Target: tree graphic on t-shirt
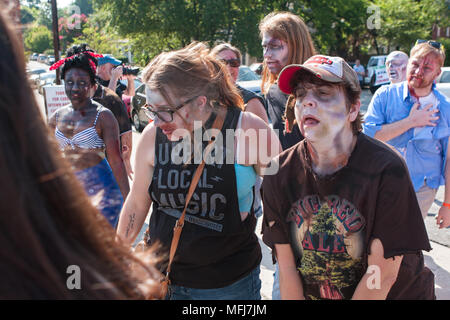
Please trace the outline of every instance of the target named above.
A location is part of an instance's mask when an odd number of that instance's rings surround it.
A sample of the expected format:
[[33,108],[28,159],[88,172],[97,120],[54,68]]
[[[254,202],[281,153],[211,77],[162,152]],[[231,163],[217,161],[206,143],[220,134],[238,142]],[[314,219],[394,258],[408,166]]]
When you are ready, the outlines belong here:
[[332,213],[327,203],[323,203],[318,213],[314,218],[313,225],[312,224],[311,234],[316,234],[325,233],[331,236],[335,235],[337,230],[335,222],[335,217]]
[[[318,286],[318,293],[321,298],[332,299],[343,299],[344,295],[341,293],[341,289],[345,288],[358,281],[361,271],[359,266],[360,260],[351,258],[346,252],[342,253],[333,253],[333,249],[328,252],[322,252],[314,250],[304,250],[300,270],[304,279],[311,285]],[[324,241],[325,238],[333,240],[324,245],[331,246],[334,244],[333,238],[338,236],[337,219],[325,201],[320,208],[318,213],[314,217],[309,231],[311,239]],[[315,297],[310,296],[310,298],[319,298]]]

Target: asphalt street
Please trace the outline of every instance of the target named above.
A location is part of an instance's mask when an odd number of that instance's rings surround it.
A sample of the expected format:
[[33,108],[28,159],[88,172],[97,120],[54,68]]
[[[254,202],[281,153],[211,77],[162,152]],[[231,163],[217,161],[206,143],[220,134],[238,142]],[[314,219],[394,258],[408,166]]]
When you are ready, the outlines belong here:
[[[431,269],[435,275],[436,295],[439,300],[450,300],[450,229],[438,229],[436,225],[435,218],[440,207],[443,201],[444,189],[442,186],[438,191],[436,198],[425,221],[425,223],[433,250],[429,252],[424,252],[425,260],[425,265]],[[261,274],[262,286],[261,295],[264,300],[270,300],[272,295],[273,275],[274,269],[269,248],[262,242],[260,233],[261,223],[260,218],[256,231],[260,240],[263,256],[261,267]],[[364,89],[361,99],[362,104],[361,111],[365,112],[372,96],[369,90]],[[43,97],[34,89],[35,96],[42,113],[43,118],[46,119]],[[135,148],[139,142],[141,134],[133,130],[133,143],[132,164],[135,159],[134,154]],[[27,67],[34,68],[46,66],[38,63],[32,62]],[[142,232],[145,230],[144,225]]]

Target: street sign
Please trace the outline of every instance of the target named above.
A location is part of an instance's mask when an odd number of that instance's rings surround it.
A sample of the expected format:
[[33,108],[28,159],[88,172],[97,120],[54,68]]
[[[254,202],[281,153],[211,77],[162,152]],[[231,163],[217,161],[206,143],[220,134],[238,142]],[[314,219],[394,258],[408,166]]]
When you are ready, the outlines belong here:
[[58,85],[56,86],[47,86],[43,87],[45,107],[47,118],[48,120],[52,114],[62,107],[70,103],[70,101],[66,95],[64,85]]

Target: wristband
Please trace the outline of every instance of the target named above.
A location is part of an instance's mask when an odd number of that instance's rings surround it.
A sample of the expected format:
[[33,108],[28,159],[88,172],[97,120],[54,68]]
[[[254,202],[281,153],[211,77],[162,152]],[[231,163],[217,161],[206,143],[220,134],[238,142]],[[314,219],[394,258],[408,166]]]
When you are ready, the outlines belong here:
[[450,204],[448,203],[443,203],[442,206],[449,208],[450,208]]

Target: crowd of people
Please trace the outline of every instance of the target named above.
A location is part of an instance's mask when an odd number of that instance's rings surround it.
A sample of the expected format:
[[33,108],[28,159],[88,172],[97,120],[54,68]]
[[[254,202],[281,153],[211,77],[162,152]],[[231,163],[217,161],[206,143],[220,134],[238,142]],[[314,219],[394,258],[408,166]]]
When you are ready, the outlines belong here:
[[[450,132],[450,101],[434,87],[445,59],[444,47],[435,41],[417,41],[409,56],[399,50],[387,56],[386,65],[391,83],[377,90],[364,117],[360,111],[363,69],[359,62],[353,69],[343,58],[317,54],[307,26],[299,16],[288,12],[272,12],[258,24],[263,52],[262,96],[236,85],[242,53],[228,42],[212,47],[196,41],[183,48],[159,54],[144,68],[142,80],[145,84],[146,110],[152,121],[142,132],[131,167],[131,128],[121,94],[134,95],[134,76],[128,75],[127,89],[117,81],[124,75],[118,59],[97,52],[87,44],[73,46],[51,69],[60,68],[66,94],[71,102],[43,121],[26,78],[23,50],[16,35],[16,27],[0,14],[1,80],[2,99],[0,174],[5,182],[0,197],[5,208],[0,216],[3,242],[0,251],[0,298],[39,299],[157,299],[180,300],[261,300],[260,268],[262,253],[256,232],[257,218],[262,219],[263,243],[271,248],[275,270],[272,299],[435,299],[434,274],[425,266],[422,252],[431,250],[424,222],[439,186],[445,186],[445,200],[436,218],[440,229],[450,227],[450,167],[447,163]],[[82,268],[81,289],[68,289],[66,269],[71,266]],[[133,245],[149,215],[149,224],[141,252],[133,251]],[[373,286],[369,280],[373,266],[379,269],[379,285]],[[162,279],[168,280],[168,291],[163,290]]]

